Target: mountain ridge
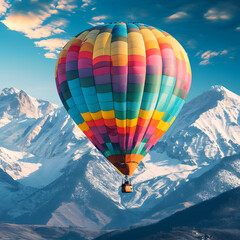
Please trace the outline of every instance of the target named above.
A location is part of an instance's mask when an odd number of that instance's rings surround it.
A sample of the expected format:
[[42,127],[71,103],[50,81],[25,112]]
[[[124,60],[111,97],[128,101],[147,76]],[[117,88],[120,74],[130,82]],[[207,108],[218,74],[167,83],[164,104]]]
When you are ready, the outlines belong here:
[[[139,222],[139,218],[152,209],[165,198],[186,183],[208,171],[220,162],[222,158],[239,152],[240,146],[240,104],[240,97],[232,93],[223,87],[215,86],[198,97],[187,103],[183,108],[178,117],[164,137],[152,150],[139,165],[133,177],[134,191],[131,195],[122,195],[120,189],[121,177],[115,169],[95,148],[73,122],[63,108],[53,107],[48,109],[49,104],[42,110],[32,97],[19,97],[20,91],[12,89],[5,90],[1,96],[8,99],[0,109],[5,109],[5,115],[0,118],[0,167],[22,186],[31,188],[31,194],[23,196],[11,209],[0,215],[4,221],[23,223],[24,218],[28,215],[29,223],[34,220],[34,224],[47,224],[51,226],[78,226],[79,216],[85,220],[88,228],[95,229],[97,224],[98,229],[108,229],[125,227],[128,223],[126,219],[131,219],[133,224],[145,224],[163,218],[179,209],[178,203],[173,204],[174,208],[164,214],[155,216],[148,215],[144,222]],[[16,97],[22,107],[26,102],[26,110],[12,114],[13,108],[6,108]],[[70,187],[68,195],[64,196],[64,186],[71,179],[75,187]],[[94,196],[109,204],[97,206]],[[54,196],[59,195],[64,197],[54,203]],[[111,205],[113,210],[112,214],[106,205]],[[52,199],[51,204],[44,206]],[[74,168],[79,169],[78,175]],[[38,109],[36,114],[32,109]],[[13,193],[9,192],[11,197],[14,197]],[[51,209],[48,214],[45,209]],[[121,218],[121,224],[116,223]],[[19,104],[13,105],[18,109]],[[90,204],[87,197],[92,199]],[[26,115],[22,113],[30,110]],[[232,186],[228,185],[226,191]],[[217,181],[221,181],[222,175]],[[79,213],[78,216],[71,213]],[[239,184],[238,179],[235,184]],[[216,194],[220,193],[219,189]]]

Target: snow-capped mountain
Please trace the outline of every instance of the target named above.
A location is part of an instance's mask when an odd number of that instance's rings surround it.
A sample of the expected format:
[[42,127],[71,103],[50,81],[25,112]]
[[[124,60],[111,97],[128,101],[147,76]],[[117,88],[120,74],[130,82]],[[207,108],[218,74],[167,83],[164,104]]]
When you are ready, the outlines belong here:
[[0,110],[1,124],[3,124],[5,119],[6,122],[8,122],[15,118],[25,117],[30,118],[38,118],[43,116],[51,112],[53,109],[57,107],[57,106],[47,101],[37,99],[26,94],[23,90],[19,91],[18,89],[12,88],[6,88],[1,91],[0,92]]
[[[25,92],[14,89],[4,89],[0,95],[0,108],[2,114],[0,118],[0,168],[24,186],[38,188],[39,190],[22,200],[8,211],[4,219],[23,223],[44,224],[62,226],[71,225],[95,229],[121,227],[128,224],[127,219],[131,219],[136,224],[139,220],[139,216],[150,210],[165,197],[188,181],[208,171],[218,163],[222,157],[229,156],[240,151],[240,97],[220,86],[214,86],[208,91],[186,104],[176,120],[162,140],[157,144],[141,163],[133,176],[134,193],[129,195],[120,194],[121,177],[111,164],[102,156],[81,132],[66,113],[64,109],[47,102],[30,97]],[[236,187],[240,183],[236,180]],[[1,98],[5,98],[2,104]],[[14,106],[13,102],[18,102]]]
[[161,201],[145,215],[145,218],[154,219],[162,219],[167,216],[171,215],[175,212],[194,205],[198,203],[212,198],[217,196],[222,193],[240,186],[240,153],[235,155],[231,156],[221,159],[219,163],[215,165],[212,169],[206,172],[200,176],[192,179],[187,182],[161,200]]
[[176,120],[160,142],[156,145],[155,149],[167,149],[168,156],[183,160],[186,162],[189,160],[194,162],[193,164],[205,161],[205,164],[209,164],[212,159],[220,158],[234,154],[240,151],[240,97],[221,86],[213,86],[210,90],[205,92],[188,103],[184,106]]

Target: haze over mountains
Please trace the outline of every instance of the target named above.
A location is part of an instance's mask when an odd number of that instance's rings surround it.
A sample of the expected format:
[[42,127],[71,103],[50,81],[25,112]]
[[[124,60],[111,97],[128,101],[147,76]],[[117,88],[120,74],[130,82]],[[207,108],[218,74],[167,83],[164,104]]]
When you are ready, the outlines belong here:
[[3,200],[0,204],[0,221],[26,224],[46,224],[50,226],[78,226],[91,230],[110,229],[126,227],[133,224],[147,224],[171,215],[176,211],[190,206],[218,195],[233,188],[240,186],[240,164],[239,155],[234,155],[240,152],[240,97],[221,86],[214,86],[200,96],[185,104],[177,119],[163,138],[152,150],[139,166],[133,177],[134,194],[122,195],[120,191],[121,177],[111,164],[106,161],[67,115],[64,109],[45,101],[36,99],[27,95],[24,91],[12,88],[4,89],[0,93],[0,196]]

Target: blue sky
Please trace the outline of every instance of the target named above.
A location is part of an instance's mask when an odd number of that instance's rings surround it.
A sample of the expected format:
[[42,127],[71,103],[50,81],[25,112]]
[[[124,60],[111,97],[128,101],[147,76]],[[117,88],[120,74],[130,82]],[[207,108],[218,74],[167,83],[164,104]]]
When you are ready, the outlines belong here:
[[240,1],[209,1],[204,0],[200,1],[176,0],[167,1],[129,0],[116,1],[112,0],[84,0],[80,1],[72,0],[19,0],[15,1],[5,0],[0,0],[0,43],[1,49],[0,68],[1,74],[0,89],[7,87],[13,87],[24,90],[30,95],[60,104],[55,85],[54,73],[56,58],[63,45],[75,35],[84,30],[100,24],[120,21],[145,23],[162,29],[168,32],[180,42],[188,54],[192,69],[193,78],[188,101],[214,85],[222,85],[240,96]]

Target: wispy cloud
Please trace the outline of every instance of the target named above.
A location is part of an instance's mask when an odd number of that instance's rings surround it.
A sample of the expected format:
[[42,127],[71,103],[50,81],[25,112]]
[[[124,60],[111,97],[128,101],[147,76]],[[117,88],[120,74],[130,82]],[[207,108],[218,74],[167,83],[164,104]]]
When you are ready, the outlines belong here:
[[4,0],[0,0],[0,16],[6,15],[5,14],[10,7],[11,6],[9,2],[9,1]]
[[58,2],[56,8],[58,9],[67,11],[72,12],[72,10],[78,7],[78,6],[74,4],[74,0],[61,0],[59,1]]
[[88,22],[88,24],[90,24],[92,26],[96,26],[103,25],[105,23],[103,22],[93,22],[95,23]]
[[51,52],[55,52],[55,51],[60,49],[69,41],[66,39],[56,38],[52,38],[50,39],[46,39],[34,42],[37,47],[41,47]]
[[[71,12],[78,6],[74,4],[76,0],[56,0],[49,4],[45,1],[39,1],[31,0],[31,6],[29,7],[25,1],[19,1],[11,7],[10,11],[6,14],[1,22],[9,29],[13,31],[21,32],[27,37],[31,39],[37,39],[46,38],[58,34],[63,33],[67,23],[67,20],[60,18],[52,18],[55,16],[61,11]],[[45,55],[45,57],[50,58],[55,58],[57,52],[67,40],[59,38],[53,38],[51,39],[46,39],[39,41],[35,42],[35,45],[49,51]],[[0,10],[4,14],[9,6],[8,2],[0,0]]]
[[230,11],[221,9],[213,8],[209,9],[204,15],[205,19],[213,21],[224,20],[228,20],[232,18],[232,13],[231,15]]
[[94,7],[90,10],[92,11],[96,10],[96,7]]
[[175,12],[177,13],[173,14],[166,18],[166,21],[170,21],[182,19],[186,18],[190,15],[189,14],[183,11],[178,11],[180,12]]
[[43,55],[47,58],[53,59],[57,59],[57,55],[56,54],[51,52],[48,52]]
[[[228,52],[227,50],[217,51],[219,52],[209,50],[201,54],[201,57],[202,61],[198,64],[203,65],[207,65],[211,63],[210,60],[211,59],[214,57],[221,55],[227,54]],[[196,54],[195,56],[199,55],[200,54]]]
[[96,16],[91,19],[94,21],[104,20],[108,18],[108,16],[104,15],[100,15],[102,16]]
[[16,13],[10,14],[1,22],[3,23],[11,30],[21,32],[25,34],[25,36],[31,39],[43,38],[48,37],[55,34],[59,34],[60,33],[65,31],[59,27],[63,27],[67,24],[65,20],[53,21],[48,24],[44,25],[43,24],[46,19],[50,16],[50,12],[42,12],[41,14],[37,14],[30,12],[27,13]]
[[11,30],[20,32],[25,34],[25,36],[31,39],[44,38],[57,34],[64,32],[62,28],[66,26],[66,20],[60,19],[52,21],[49,21],[49,18],[57,14],[60,9],[68,11],[70,6],[74,7],[71,5],[74,0],[60,0],[53,4],[48,4],[41,2],[35,1],[31,3],[31,10],[29,11],[27,7],[26,3],[20,1],[14,9],[14,6],[1,22]]
[[[104,20],[110,17],[106,15],[101,15],[99,16],[92,17],[92,21],[94,22],[89,22],[87,23],[91,25],[92,26],[96,26],[105,24],[104,23],[104,22],[100,20]],[[101,22],[98,22],[99,21]]]
[[88,6],[92,3],[92,0],[82,0],[83,5],[82,3],[81,8],[84,8]]
[[237,26],[235,30],[237,31],[240,31],[240,25],[238,28]]

